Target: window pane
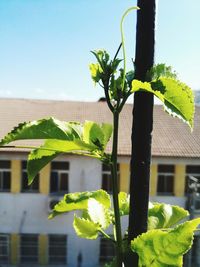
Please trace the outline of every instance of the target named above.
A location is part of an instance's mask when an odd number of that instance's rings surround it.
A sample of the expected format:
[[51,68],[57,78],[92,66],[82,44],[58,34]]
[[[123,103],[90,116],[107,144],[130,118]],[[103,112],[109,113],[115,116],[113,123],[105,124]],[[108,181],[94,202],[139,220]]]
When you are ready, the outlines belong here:
[[113,258],[115,254],[114,246],[112,242],[110,240],[101,238],[100,243],[100,255],[99,259],[100,263],[104,263],[107,262],[112,261]]
[[102,171],[106,171],[110,172],[110,167],[107,165],[106,164],[102,164]]
[[11,183],[11,173],[7,171],[4,171],[3,174],[3,189],[6,191],[10,191]]
[[27,168],[27,161],[23,161],[21,162],[22,174],[22,192],[38,192],[39,190],[39,174],[37,175],[31,185],[28,185],[28,181]]
[[[102,189],[108,191],[110,193],[112,193],[112,186],[111,171],[109,167],[110,166],[108,166],[104,164],[102,164]],[[118,186],[120,181],[120,180],[119,163],[117,165],[117,172]]]
[[166,192],[172,194],[173,194],[173,190],[174,178],[173,176],[167,176],[165,180],[166,186],[165,184],[166,190]]
[[30,187],[31,187],[31,190],[36,192],[39,191],[39,175],[37,175],[32,183]]
[[49,263],[52,264],[66,264],[67,260],[67,237],[64,235],[50,235],[49,238]]
[[0,191],[3,192],[5,191],[6,192],[10,191],[11,184],[11,180],[10,167],[11,166],[10,161],[2,160],[0,162]]
[[20,255],[21,264],[22,263],[38,263],[38,236],[36,235],[28,234],[26,235],[22,235],[21,238]]
[[190,165],[186,166],[186,173],[189,174],[200,174],[200,165]]
[[28,172],[24,171],[22,173],[22,191],[27,191],[28,189],[28,178],[27,173]]
[[61,173],[60,176],[60,191],[66,191],[67,193],[68,189],[68,173]]
[[[193,189],[189,187],[193,184],[197,184],[200,183],[200,165],[187,165],[186,168],[186,174],[185,189],[185,193],[187,194],[193,191],[195,189]],[[192,180],[194,177],[197,182],[196,182]],[[200,191],[200,187],[198,191],[199,193]],[[189,178],[190,175],[192,179]]]
[[110,192],[112,191],[112,184],[111,175],[109,174],[103,174],[102,179],[102,189],[107,191]]
[[190,266],[199,267],[200,265],[200,236],[194,236],[194,239],[191,253],[192,263],[192,265]]
[[54,170],[69,170],[69,162],[65,161],[67,162],[63,161],[54,161],[56,162],[52,162],[51,165],[51,169]]
[[169,175],[159,175],[158,177],[158,181],[157,190],[158,194],[167,195],[172,195],[173,193],[174,177]]
[[0,160],[0,169],[10,169],[11,168],[11,164],[10,161],[4,160]]
[[9,263],[9,236],[7,235],[0,235],[0,263]]
[[[110,172],[111,170],[110,171],[110,166],[106,165],[107,164],[102,164],[102,171]],[[120,165],[121,164],[117,163],[117,171],[119,171]]]
[[21,162],[22,170],[26,170],[27,168],[27,161],[23,161]]
[[157,192],[160,193],[165,192],[165,182],[164,179],[165,181],[165,176],[161,175],[159,175],[158,179]]
[[58,173],[56,172],[51,172],[50,183],[50,192],[58,192]]
[[174,173],[174,165],[166,165],[162,164],[164,165],[160,164],[162,165],[158,165],[158,172],[169,173]]

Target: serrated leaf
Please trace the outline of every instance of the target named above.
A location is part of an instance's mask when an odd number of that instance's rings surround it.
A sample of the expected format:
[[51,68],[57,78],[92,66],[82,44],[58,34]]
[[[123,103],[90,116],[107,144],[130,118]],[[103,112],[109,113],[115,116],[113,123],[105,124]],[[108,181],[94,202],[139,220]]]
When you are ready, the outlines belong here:
[[[104,124],[101,126],[91,121],[87,121],[84,123],[83,130],[83,141],[86,143],[97,146],[99,149],[103,149],[107,143],[109,139],[110,138],[109,134],[110,135],[111,128],[112,126],[108,124]],[[105,134],[104,132],[105,130]],[[106,141],[107,139],[107,142]]]
[[157,64],[152,67],[148,73],[147,71],[146,79],[147,77],[147,81],[156,80],[160,78],[161,77],[165,77],[170,78],[177,79],[177,73],[173,70],[171,66],[166,66],[165,64],[161,63],[162,64]]
[[119,202],[119,206],[120,214],[121,216],[128,215],[129,215],[129,211],[130,199],[128,194],[124,192],[120,192],[118,195]]
[[191,247],[193,240],[193,234],[195,230],[200,223],[200,218],[183,223],[179,225],[175,228],[169,232],[165,232],[161,230],[151,230],[141,235],[136,238],[131,242],[131,246],[132,250],[138,254],[139,258],[139,267],[145,266],[146,267],[154,266],[161,267],[168,266],[181,267],[183,260],[183,256]]
[[148,210],[148,228],[149,230],[152,229],[167,228],[172,226],[179,222],[183,219],[189,215],[188,211],[178,206],[161,203],[151,203],[151,205]]
[[132,85],[132,92],[142,91],[146,91],[152,93],[156,96],[163,102],[165,110],[171,115],[180,118],[189,125],[191,129],[193,128],[194,108],[194,96],[192,90],[185,84],[175,79],[167,77],[160,77],[159,79],[155,80],[150,83],[146,82],[142,82],[137,80],[133,80]]
[[88,206],[87,210],[91,220],[92,221],[95,223],[97,223],[102,229],[106,229],[110,225],[111,221],[110,215],[108,209],[99,202],[96,200],[92,198],[91,197],[88,201]]
[[80,218],[75,215],[74,218],[73,226],[77,235],[82,238],[91,239],[96,239],[98,236],[98,232],[100,228],[99,225],[94,223],[94,222],[87,220],[83,219],[85,218]]
[[88,206],[88,200],[90,199],[94,199],[101,203],[106,209],[110,208],[111,204],[110,196],[108,195],[106,191],[102,190],[96,190],[98,191],[84,192],[70,193],[65,195],[61,201],[55,206],[53,212],[51,213],[49,218],[52,218],[56,216],[57,215],[68,212],[74,210],[87,210]]
[[102,123],[101,129],[102,129],[104,135],[104,139],[103,143],[105,147],[106,146],[111,137],[113,130],[113,126],[110,124],[106,123]]
[[56,119],[51,117],[52,118],[43,119],[35,121],[22,123],[20,124],[16,127],[1,140],[0,145],[4,145],[16,140],[35,139],[50,139],[71,140],[71,141],[76,138],[80,138],[79,127],[80,126],[76,123],[66,122],[60,121]]
[[43,145],[39,148],[34,150],[29,154],[27,168],[28,178],[28,182],[30,185],[34,178],[40,170],[59,155],[63,153],[78,151],[85,152],[90,152],[96,149],[97,149],[97,147],[93,145],[89,145],[80,140],[76,140],[72,141],[60,140],[50,139],[45,141],[44,145]]
[[87,154],[92,157],[98,158],[100,159],[104,152],[104,149],[111,135],[112,131],[112,125],[104,123],[106,124],[99,125],[96,123],[87,121],[84,125],[76,122],[66,122],[60,121],[54,118],[48,118],[21,124],[16,127],[1,140],[0,145],[4,145],[11,142],[19,140],[32,139],[45,139],[45,143],[41,146],[33,150],[30,154],[28,160],[27,168],[28,176],[28,182],[30,185],[34,178],[41,169],[52,160],[62,153],[70,153],[68,152]]
[[91,63],[89,66],[90,72],[92,79],[95,83],[99,82],[99,81],[101,78],[101,74],[103,71],[99,63],[93,64],[95,63]]
[[30,185],[33,181],[36,176],[41,170],[43,168],[50,162],[54,159],[61,154],[62,153],[60,153],[53,151],[43,150],[39,148],[39,149],[32,150],[29,154],[27,164],[28,183]]

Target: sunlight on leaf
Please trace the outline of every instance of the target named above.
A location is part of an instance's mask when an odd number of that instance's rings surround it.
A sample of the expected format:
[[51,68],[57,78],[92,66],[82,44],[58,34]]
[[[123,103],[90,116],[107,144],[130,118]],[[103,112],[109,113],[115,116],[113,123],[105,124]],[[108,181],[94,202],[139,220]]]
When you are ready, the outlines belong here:
[[88,201],[88,206],[87,210],[91,220],[92,221],[99,224],[101,228],[105,229],[110,225],[111,221],[109,213],[107,209],[101,203],[94,199],[90,198]]
[[175,79],[171,78],[164,77],[160,77],[160,78],[151,82],[143,82],[136,80],[132,80],[132,92],[144,91],[152,93],[162,101],[164,105],[164,109],[171,115],[177,117],[181,119],[189,125],[191,129],[193,128],[194,110],[194,96],[192,90],[185,84]]
[[110,196],[108,195],[106,191],[105,191],[101,189],[100,190],[88,192],[82,192],[72,193],[66,194],[60,202],[56,205],[55,206],[53,211],[50,215],[49,217],[50,219],[58,215],[74,210],[87,210],[88,206],[88,200],[90,199],[94,199],[100,203],[106,208],[110,208],[111,204]]
[[146,266],[144,267],[158,266],[156,267],[172,266],[181,267],[183,262],[183,256],[191,247],[193,240],[193,234],[195,230],[200,223],[200,218],[183,223],[179,225],[171,231],[167,232],[160,230],[151,230],[141,235],[136,238],[131,242],[131,246],[132,250],[138,254],[139,258],[139,267]]
[[77,235],[82,238],[91,239],[96,239],[98,236],[98,232],[100,228],[99,225],[94,223],[94,222],[87,220],[83,219],[85,218],[80,218],[75,215],[74,218],[73,226]]

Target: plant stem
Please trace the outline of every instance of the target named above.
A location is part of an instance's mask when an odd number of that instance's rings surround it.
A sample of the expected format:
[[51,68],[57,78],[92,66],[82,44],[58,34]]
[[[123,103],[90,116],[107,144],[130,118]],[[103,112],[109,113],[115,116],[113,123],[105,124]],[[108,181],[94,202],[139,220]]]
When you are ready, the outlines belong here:
[[114,243],[115,243],[115,240],[114,240],[107,234],[101,229],[99,231],[104,237],[108,239]]
[[118,186],[117,167],[117,157],[118,137],[119,117],[119,112],[115,110],[113,113],[113,142],[111,160],[111,173],[112,181],[113,199],[114,213],[115,219],[116,239],[116,253],[117,267],[121,267],[122,265],[122,244],[121,225],[119,208],[118,193],[119,193]]

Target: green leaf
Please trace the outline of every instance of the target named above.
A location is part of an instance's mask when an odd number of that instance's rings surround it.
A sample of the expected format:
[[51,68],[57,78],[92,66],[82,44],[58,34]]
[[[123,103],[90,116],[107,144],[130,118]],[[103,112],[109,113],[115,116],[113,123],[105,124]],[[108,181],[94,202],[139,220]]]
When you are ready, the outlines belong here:
[[194,107],[194,96],[191,89],[185,84],[175,79],[171,78],[163,77],[158,78],[160,79],[155,80],[150,83],[146,82],[142,82],[137,80],[133,80],[132,85],[132,92],[143,91],[152,93],[156,96],[163,102],[165,110],[171,115],[180,118],[185,122],[193,129]]
[[58,120],[54,118],[49,118],[47,119],[43,119],[35,121],[22,123],[20,124],[16,127],[1,140],[0,145],[4,145],[16,140],[35,139],[50,139],[71,140],[71,141],[76,138],[80,139],[80,124],[76,123],[68,122],[63,122]]
[[57,215],[68,212],[74,210],[87,210],[88,206],[88,200],[90,199],[94,199],[99,202],[106,208],[110,208],[111,204],[110,196],[108,195],[106,191],[102,190],[96,190],[98,191],[86,192],[82,192],[72,193],[66,194],[60,202],[55,206],[53,211],[50,215],[49,217],[50,219],[56,216]]
[[33,139],[47,139],[43,145],[37,148],[30,153],[28,160],[27,170],[28,172],[28,181],[30,185],[34,178],[41,169],[52,160],[62,153],[67,153],[71,152],[79,154],[86,154],[92,157],[101,159],[104,152],[104,149],[111,136],[112,132],[112,126],[105,123],[101,125],[90,121],[87,121],[83,126],[79,123],[75,122],[66,122],[60,121],[54,118],[49,118],[21,124],[5,136],[0,143],[0,145],[4,145],[10,142],[18,140]]
[[130,202],[130,198],[128,194],[124,192],[120,192],[118,195],[119,202],[119,206],[120,214],[121,216],[128,215],[129,215],[129,208]]
[[103,71],[105,72],[106,68],[107,70],[108,65],[109,57],[110,59],[108,52],[107,54],[106,50],[95,50],[90,52],[92,52],[96,58]]
[[91,197],[88,201],[88,208],[87,210],[90,217],[91,221],[99,225],[102,229],[106,229],[110,225],[111,221],[110,215],[108,209],[98,201],[92,198]]
[[113,126],[110,124],[106,123],[102,123],[101,129],[102,129],[104,135],[104,139],[103,142],[104,146],[106,146],[111,137],[113,130]]
[[84,123],[83,130],[83,141],[88,144],[97,146],[98,148],[102,150],[108,142],[111,135],[112,126],[109,124],[102,124],[102,126],[98,125],[98,124],[91,121],[87,121]]
[[90,152],[98,148],[94,145],[91,145],[87,144],[80,140],[76,140],[72,141],[61,140],[49,139],[39,148],[34,150],[29,154],[27,167],[28,179],[30,185],[34,178],[41,169],[51,161],[56,158],[56,157],[62,153],[81,151],[82,153],[85,152]]
[[171,66],[166,66],[166,65],[162,63],[160,64],[154,65],[147,74],[146,77],[147,81],[150,81],[159,79],[161,77],[165,77],[170,78],[177,79],[177,73],[173,70]]
[[95,63],[91,63],[89,66],[90,71],[92,79],[95,83],[99,82],[100,78],[101,80],[101,75],[103,71],[99,63],[93,64]]
[[149,231],[151,229],[168,228],[174,225],[179,222],[183,219],[189,215],[188,211],[178,206],[171,205],[162,203],[151,203],[150,207],[149,205],[148,216],[148,227]]
[[197,227],[200,223],[200,218],[183,223],[179,225],[175,228],[169,232],[165,232],[161,230],[151,230],[141,235],[136,238],[131,242],[131,246],[132,250],[138,254],[139,258],[139,267],[145,266],[146,267],[156,266],[159,267],[172,266],[181,267],[183,262],[183,256],[191,247],[193,240],[193,233]]
[[28,180],[28,184],[30,185],[40,170],[59,155],[62,154],[54,151],[52,151],[44,150],[39,148],[31,151],[28,157],[27,168]]
[[98,236],[98,232],[100,228],[99,225],[94,223],[94,222],[87,220],[83,219],[85,218],[80,218],[75,215],[74,218],[73,226],[77,235],[82,238],[91,239],[96,239]]

